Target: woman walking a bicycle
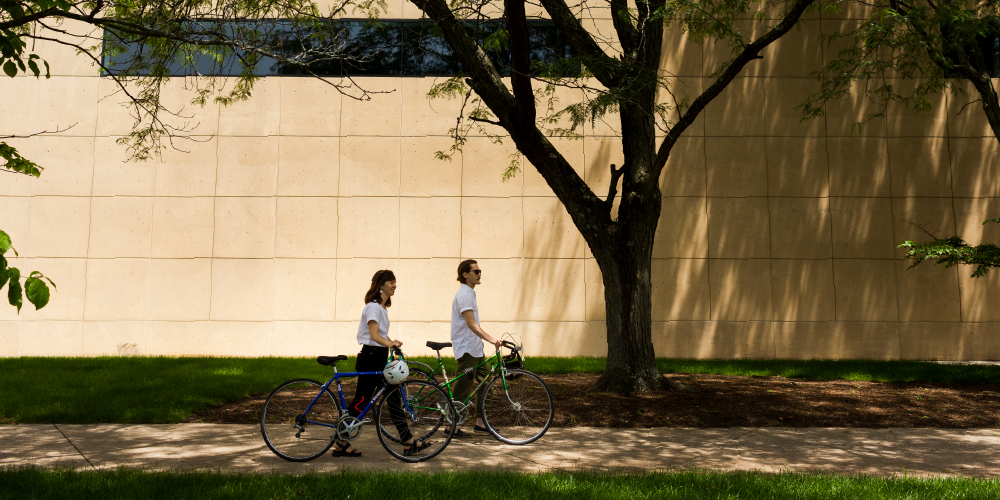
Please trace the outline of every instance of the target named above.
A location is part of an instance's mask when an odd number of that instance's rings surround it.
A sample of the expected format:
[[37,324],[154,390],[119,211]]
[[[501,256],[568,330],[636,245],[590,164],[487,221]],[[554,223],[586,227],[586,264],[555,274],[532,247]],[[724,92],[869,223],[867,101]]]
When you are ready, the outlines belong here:
[[[467,369],[475,369],[472,374],[460,378],[456,383],[454,389],[454,398],[461,401],[468,397],[472,390],[490,374],[490,367],[484,364],[485,358],[483,340],[499,348],[502,341],[494,338],[485,332],[480,325],[478,306],[474,288],[481,283],[481,271],[476,260],[468,259],[459,263],[457,280],[461,285],[454,298],[452,307],[451,336],[455,359],[457,360],[457,373],[462,374]],[[488,432],[484,425],[478,410],[474,428],[476,432]],[[453,437],[461,438],[471,435],[458,427]]]
[[[378,270],[372,278],[371,285],[365,296],[365,305],[362,313],[357,335],[357,342],[363,346],[357,357],[355,371],[362,372],[382,371],[388,359],[390,348],[403,346],[401,341],[389,339],[388,332],[390,324],[387,311],[397,286],[395,274],[390,270]],[[404,446],[403,455],[409,455],[425,449],[434,443],[430,440],[414,440],[406,422],[399,393],[394,391],[387,396],[391,419],[397,430]],[[382,375],[358,376],[357,389],[353,400],[347,410],[351,416],[358,417],[369,403],[376,392],[387,383]],[[347,442],[338,441],[334,444],[332,454],[338,457],[360,457],[362,452]]]

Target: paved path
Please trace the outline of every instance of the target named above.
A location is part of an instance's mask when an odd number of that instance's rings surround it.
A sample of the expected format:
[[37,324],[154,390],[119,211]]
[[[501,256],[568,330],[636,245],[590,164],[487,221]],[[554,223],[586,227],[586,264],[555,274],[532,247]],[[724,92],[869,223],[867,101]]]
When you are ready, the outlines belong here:
[[389,457],[368,428],[356,444],[365,451],[361,459],[335,458],[328,455],[307,463],[292,463],[279,459],[265,447],[256,426],[199,424],[153,425],[0,425],[0,466],[26,464],[83,469],[104,469],[125,466],[155,469],[204,469],[249,472],[276,472],[285,473],[324,472],[347,468],[434,471],[496,467],[532,472],[558,470],[604,469],[627,470],[672,470],[687,469],[793,471],[886,475],[901,474],[988,477],[1000,476],[1000,429],[854,429],[828,428],[632,429],[560,428],[550,430],[538,443],[522,447],[503,445],[484,435],[455,441],[437,458],[421,464],[406,464]]

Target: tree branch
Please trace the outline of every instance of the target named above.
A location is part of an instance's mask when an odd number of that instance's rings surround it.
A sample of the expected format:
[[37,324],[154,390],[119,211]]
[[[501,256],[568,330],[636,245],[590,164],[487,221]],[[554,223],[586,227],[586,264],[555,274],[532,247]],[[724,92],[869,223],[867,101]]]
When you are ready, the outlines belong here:
[[636,52],[640,35],[639,31],[629,21],[630,17],[626,0],[610,0],[611,14],[612,20],[620,42],[623,48],[623,52],[627,54]]
[[602,229],[611,223],[610,214],[605,208],[603,201],[595,194],[560,153],[542,133],[534,122],[523,128],[513,115],[518,113],[517,101],[501,80],[495,68],[482,49],[468,34],[455,17],[445,0],[412,0],[414,4],[435,21],[470,77],[467,81],[497,118],[502,127],[508,132],[519,150],[535,167],[565,207],[582,235],[592,245],[603,244],[598,239],[603,237]]
[[26,135],[12,135],[0,136],[0,139],[27,138],[35,137],[40,135],[61,133],[71,129],[76,126],[78,122],[65,128],[61,128],[57,127],[55,131],[46,130]]
[[524,0],[504,0],[510,44],[512,66],[511,71],[511,83],[517,105],[517,119],[520,127],[534,127],[536,114],[534,96],[531,85],[530,70],[530,55],[529,38],[527,27]]
[[60,10],[53,7],[31,14],[22,17],[18,17],[9,21],[0,23],[0,30],[8,30],[22,26],[47,17],[62,15]]
[[610,182],[608,195],[605,201],[605,204],[609,213],[613,205],[613,202],[617,194],[617,185],[619,180],[627,169],[627,165],[623,165],[622,167],[617,169],[615,164],[611,164],[610,167],[612,177]]
[[472,121],[481,122],[503,127],[503,125],[499,122],[491,120],[470,116],[467,118]]
[[818,0],[797,0],[783,20],[777,25],[758,39],[745,46],[743,50],[717,79],[714,83],[693,101],[687,111],[679,118],[677,123],[666,136],[660,146],[654,164],[654,175],[658,177],[668,158],[671,150],[677,140],[695,120],[708,104],[713,100],[726,88],[748,63],[758,58],[759,52],[784,35],[796,24],[805,10]]
[[584,28],[573,14],[564,0],[541,0],[542,4],[560,30],[567,38],[573,50],[587,61],[587,67],[601,84],[608,88],[618,86],[619,79],[614,69],[619,63],[603,51],[588,31]]

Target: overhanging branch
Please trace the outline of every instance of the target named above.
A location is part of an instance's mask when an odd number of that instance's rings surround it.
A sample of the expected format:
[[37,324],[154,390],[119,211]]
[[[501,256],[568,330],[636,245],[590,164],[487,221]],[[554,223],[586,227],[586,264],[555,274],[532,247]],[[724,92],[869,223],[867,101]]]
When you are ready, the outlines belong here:
[[584,28],[573,14],[564,0],[541,0],[542,4],[560,30],[567,38],[574,51],[588,61],[587,67],[601,84],[608,88],[618,86],[618,78],[613,70],[619,63],[613,58],[607,55],[600,47],[589,32]]
[[760,51],[787,33],[798,21],[805,10],[818,0],[797,0],[783,20],[772,29],[756,40],[745,46],[743,50],[709,88],[696,98],[663,140],[658,150],[654,165],[654,176],[658,177],[668,158],[672,148],[678,139],[695,120],[708,104],[714,99],[729,85],[748,63],[758,58]]

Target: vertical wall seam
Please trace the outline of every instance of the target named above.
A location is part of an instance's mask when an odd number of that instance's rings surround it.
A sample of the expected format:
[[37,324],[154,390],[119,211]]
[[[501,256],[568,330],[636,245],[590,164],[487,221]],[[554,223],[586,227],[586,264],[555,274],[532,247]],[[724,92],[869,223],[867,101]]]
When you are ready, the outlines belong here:
[[[95,182],[97,165],[96,160],[96,124],[99,119],[99,106],[95,105],[95,114],[94,147],[91,152],[92,160],[94,167],[94,172],[91,177],[91,193],[88,202],[88,232],[86,249],[84,272],[83,309],[81,317],[81,355],[82,353],[83,332],[86,321],[86,308],[88,304],[87,293],[89,286],[89,271],[90,255],[89,255],[93,224],[93,216],[94,186]],[[98,80],[98,94],[100,94],[100,85]],[[36,118],[36,127],[37,125],[37,116]]]
[[[951,135],[950,128],[951,123],[950,102],[952,97],[952,93],[944,92],[945,102],[946,130],[945,128],[946,142],[946,148],[949,164],[949,168],[951,180],[951,202],[954,230],[954,234],[958,234],[958,212],[955,203],[955,180],[954,163],[951,145],[953,139]],[[956,284],[958,297],[959,319],[958,321],[960,325],[964,320],[961,289],[961,279],[958,274],[958,266],[954,270],[956,280]]]
[[771,300],[771,312],[770,317],[772,324],[772,328],[776,317],[776,305],[774,293],[774,284],[773,253],[772,248],[773,244],[772,237],[770,202],[771,197],[769,187],[769,168],[767,142],[767,138],[764,136],[763,141],[765,176],[765,198],[768,227],[767,235],[768,237],[768,263],[769,271],[768,282]]
[[[832,175],[832,164],[830,152],[830,126],[828,116],[828,105],[824,102],[824,112],[822,117],[824,132],[824,139],[827,164],[827,208],[829,215],[830,238],[829,242],[830,246],[829,260],[831,272],[831,285],[833,292],[833,303],[834,315],[831,323],[837,324],[837,298],[836,275],[833,250],[833,234],[834,214],[832,203],[833,198],[832,187],[833,182]],[[821,58],[825,65],[827,48],[825,44],[820,42]],[[821,41],[824,34],[822,28],[823,14],[821,8],[820,17],[820,33]]]
[[142,332],[141,336],[143,344],[143,351],[146,351],[146,341],[151,304],[152,298],[151,294],[152,282],[151,270],[153,237],[155,229],[155,209],[157,178],[156,172],[158,167],[161,163],[159,158],[154,160],[154,171],[152,193],[150,204],[149,244],[147,254],[147,272],[146,295],[147,304],[144,318],[142,324]]
[[[402,166],[403,114],[404,95],[403,86],[403,78],[399,77],[399,132],[397,135],[397,157],[398,161],[397,168],[397,244],[396,267],[396,273],[400,272],[402,241],[402,192],[401,188]],[[397,339],[400,337],[397,331]],[[403,309],[405,312],[405,305]],[[397,322],[399,320],[397,315]]]
[[[887,172],[889,179],[889,185],[890,193],[889,197],[890,205],[890,213],[892,228],[893,247],[898,239],[895,231],[895,224],[896,214],[893,205],[892,169],[891,142],[892,138],[889,133],[889,126],[888,119],[884,119],[884,126],[886,141]],[[895,328],[897,344],[901,359],[902,355],[900,336],[900,313],[901,309],[900,298],[900,289],[896,273],[895,255],[892,258],[893,282],[897,307],[897,313],[895,323]],[[894,255],[895,249],[891,249]]]
[[270,324],[270,350],[269,354],[273,356],[275,352],[274,348],[276,323],[277,319],[276,310],[276,305],[279,298],[277,293],[278,289],[277,282],[277,247],[279,216],[277,204],[278,198],[280,177],[281,137],[282,90],[283,89],[281,77],[277,77],[278,94],[277,99],[278,101],[276,147],[276,165],[274,181],[273,203],[275,219],[274,218],[273,241],[272,264],[271,268],[272,276],[272,312]]
[[[525,157],[514,145],[520,161],[521,174],[519,180],[521,184],[520,200],[521,208],[521,236],[522,242],[520,254],[521,266],[520,278],[521,291],[521,303],[519,308],[519,312],[523,319],[524,303],[525,276],[526,254],[526,224],[524,184],[526,164]],[[584,274],[584,295],[585,299],[584,310],[584,316],[586,316],[586,274]],[[524,335],[522,325],[522,344]]]
[[215,235],[218,223],[217,218],[218,188],[219,176],[219,149],[222,138],[220,133],[221,129],[221,111],[223,104],[216,102],[217,114],[217,125],[215,143],[216,143],[215,156],[215,180],[212,199],[212,219],[213,223],[212,228],[212,244],[211,248],[210,261],[209,300],[208,316],[206,322],[211,322],[213,314],[214,284],[214,274],[216,257],[214,243],[215,245]]
[[339,274],[339,267],[340,263],[339,252],[339,247],[341,239],[340,228],[340,215],[339,211],[341,199],[340,192],[341,187],[342,155],[343,119],[344,97],[338,86],[338,91],[337,98],[339,99],[338,114],[338,126],[336,140],[338,145],[337,150],[337,191],[335,196],[336,204],[335,202],[336,225],[334,229],[337,236],[337,242],[334,248],[334,275],[335,291],[333,303],[333,321],[336,322],[338,317],[337,304],[337,297],[340,291]]
[[[33,191],[34,187],[34,181],[29,179],[29,186],[27,200],[27,211],[25,215],[25,249],[25,263],[32,250],[31,243],[31,233],[30,218],[34,195]],[[38,121],[40,98],[40,87],[41,83],[36,79],[34,88],[36,93],[35,118],[33,124],[34,130],[38,130]],[[22,348],[21,335],[23,327],[23,320],[19,317],[15,321],[17,325],[17,347],[16,351],[18,356],[22,356]],[[35,151],[35,145],[36,137],[31,137],[31,144],[32,149],[31,156],[32,159],[36,158]],[[32,42],[34,48],[34,38]],[[89,243],[89,234],[88,236],[88,245]]]

